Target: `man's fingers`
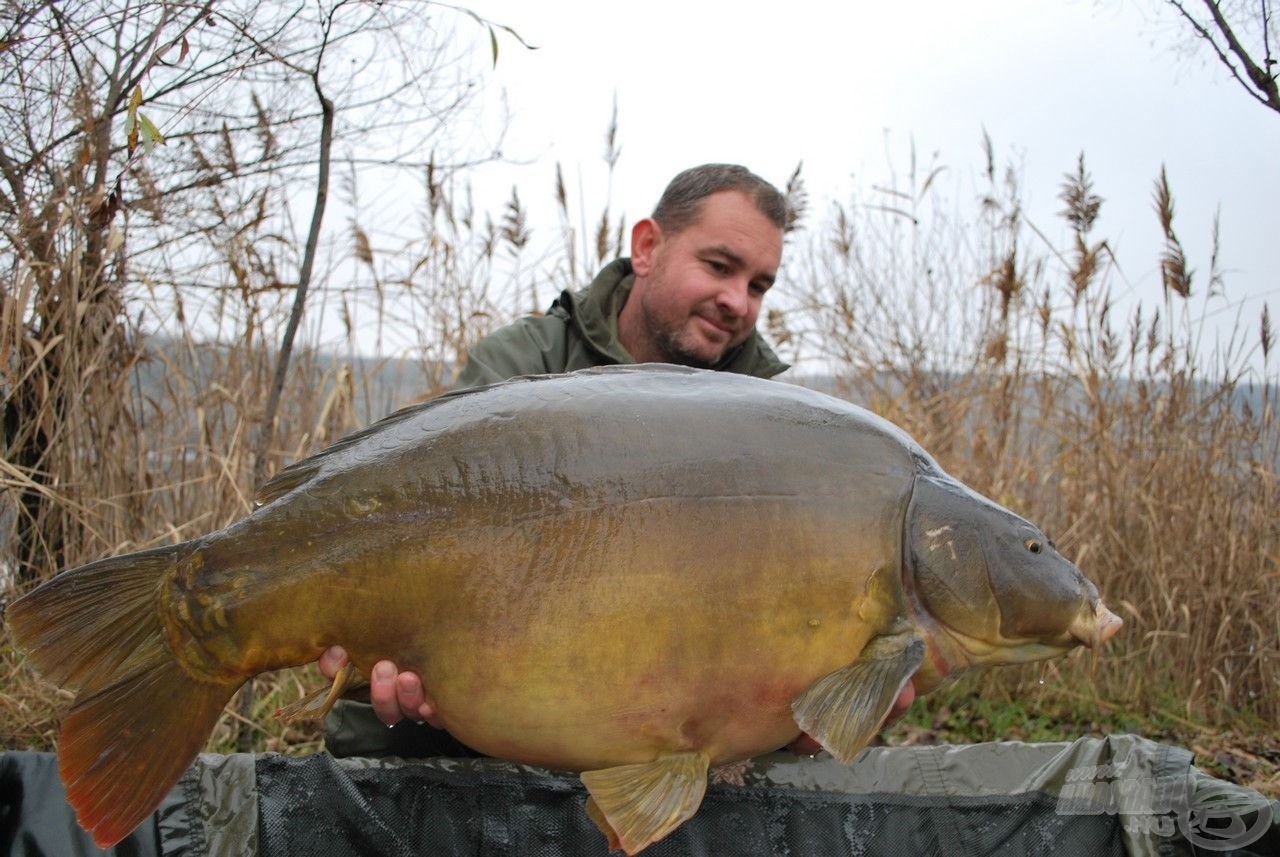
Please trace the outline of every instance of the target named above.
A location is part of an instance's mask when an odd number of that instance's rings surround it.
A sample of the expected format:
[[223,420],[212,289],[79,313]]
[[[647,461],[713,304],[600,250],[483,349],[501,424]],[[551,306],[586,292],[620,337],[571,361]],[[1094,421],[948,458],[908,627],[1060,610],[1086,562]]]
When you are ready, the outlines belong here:
[[914,686],[911,682],[908,682],[899,693],[885,721],[884,726],[888,726],[895,722],[904,715],[914,701],[916,694]]
[[798,754],[807,755],[815,755],[823,750],[822,746],[814,739],[806,733],[802,733],[799,737],[789,745],[787,749]]
[[416,673],[402,672],[397,678],[397,697],[401,711],[405,717],[417,721],[424,721],[436,728],[442,728],[437,716],[434,702],[427,697],[420,678]]
[[419,720],[423,719],[420,713],[420,709],[425,703],[423,688],[420,680],[415,674],[404,672],[398,675],[396,679],[396,693],[398,706],[403,717]]
[[441,726],[433,701],[426,696],[420,677],[413,672],[397,672],[396,664],[384,660],[375,664],[370,679],[370,701],[375,713],[382,722],[392,726],[406,718],[416,721],[424,721],[437,728]]
[[320,657],[318,661],[319,670],[327,679],[333,679],[341,668],[349,661],[349,656],[343,647],[335,645],[327,649]]
[[388,726],[394,725],[404,718],[398,698],[397,675],[397,668],[392,662],[383,660],[376,663],[371,673],[369,694],[372,707],[377,717]]

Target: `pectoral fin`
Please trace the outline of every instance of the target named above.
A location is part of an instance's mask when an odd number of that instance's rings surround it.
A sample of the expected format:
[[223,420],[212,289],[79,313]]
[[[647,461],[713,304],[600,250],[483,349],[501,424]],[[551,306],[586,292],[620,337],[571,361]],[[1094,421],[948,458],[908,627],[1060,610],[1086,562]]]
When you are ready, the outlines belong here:
[[329,689],[322,687],[294,703],[282,707],[275,712],[274,718],[286,723],[302,720],[320,720],[325,716],[333,704],[347,688],[359,683],[360,675],[352,663],[348,662],[336,674]]
[[873,638],[853,663],[820,679],[794,700],[792,706],[797,724],[842,763],[850,762],[879,729],[899,693],[923,661],[925,650],[924,641],[914,633],[905,632]]
[[685,752],[663,756],[652,762],[584,772],[581,778],[591,795],[587,803],[587,813],[606,836],[611,850],[620,849],[631,855],[664,837],[694,814],[702,801],[707,785],[709,758],[702,752]]

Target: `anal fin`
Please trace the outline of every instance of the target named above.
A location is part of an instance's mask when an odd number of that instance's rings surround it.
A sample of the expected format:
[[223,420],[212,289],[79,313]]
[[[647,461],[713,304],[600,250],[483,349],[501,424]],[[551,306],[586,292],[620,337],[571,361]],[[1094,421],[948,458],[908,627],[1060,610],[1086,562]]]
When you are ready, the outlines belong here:
[[879,729],[899,693],[922,663],[926,645],[916,633],[903,632],[873,638],[851,664],[821,678],[794,700],[792,706],[797,724],[842,763],[850,762]]
[[284,723],[322,719],[337,700],[348,687],[358,684],[360,675],[349,660],[336,674],[330,687],[322,687],[295,702],[280,708],[274,713],[274,717]]
[[704,752],[692,751],[661,756],[653,762],[627,765],[585,772],[580,776],[591,795],[587,803],[587,813],[609,839],[610,850],[621,849],[631,856],[664,837],[695,814],[706,792],[709,758]]

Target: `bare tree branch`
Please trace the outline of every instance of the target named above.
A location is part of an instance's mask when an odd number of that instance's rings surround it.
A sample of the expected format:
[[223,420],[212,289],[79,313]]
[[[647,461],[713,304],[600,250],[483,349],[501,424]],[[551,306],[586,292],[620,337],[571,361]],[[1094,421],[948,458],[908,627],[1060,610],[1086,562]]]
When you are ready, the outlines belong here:
[[[426,25],[437,4],[406,0],[263,3],[258,0],[16,0],[0,29],[0,261],[7,275],[0,306],[0,453],[37,487],[16,489],[15,514],[0,513],[0,541],[19,578],[30,581],[138,534],[123,518],[152,500],[144,489],[155,451],[139,452],[139,436],[120,427],[151,412],[124,393],[148,327],[200,337],[233,337],[253,360],[242,373],[244,395],[212,402],[200,425],[173,435],[201,437],[201,455],[214,448],[206,423],[231,409],[262,421],[263,431],[230,433],[223,454],[244,467],[224,469],[230,490],[200,512],[216,523],[244,512],[246,483],[283,456],[275,439],[292,431],[290,355],[309,294],[325,287],[321,274],[333,230],[322,226],[333,146],[351,142],[343,157],[377,162],[384,169],[412,170],[412,155],[457,145],[443,160],[467,161],[473,145],[441,137],[446,124],[478,92],[469,44],[454,44],[452,11]],[[122,118],[136,129],[141,108],[170,144],[144,152],[119,131]],[[367,142],[393,129],[417,144],[403,164]],[[307,193],[314,195],[311,229],[297,229],[292,217]],[[69,502],[79,491],[95,494],[93,520]],[[104,489],[103,461],[119,464],[119,483]]]
[[1280,114],[1280,87],[1277,83],[1277,62],[1272,53],[1270,31],[1274,19],[1270,0],[1259,0],[1258,20],[1262,42],[1262,60],[1256,60],[1237,34],[1238,26],[1233,27],[1222,10],[1220,0],[1203,0],[1211,21],[1202,21],[1193,14],[1181,0],[1166,0],[1188,23],[1198,38],[1208,43],[1220,61],[1250,96],[1268,108]]

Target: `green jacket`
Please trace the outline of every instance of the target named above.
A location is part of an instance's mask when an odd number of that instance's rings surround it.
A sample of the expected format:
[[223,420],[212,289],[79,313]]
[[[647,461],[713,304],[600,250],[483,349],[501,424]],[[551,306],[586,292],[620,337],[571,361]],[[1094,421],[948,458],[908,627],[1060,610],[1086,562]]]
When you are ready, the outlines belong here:
[[[575,293],[564,291],[545,315],[525,317],[484,338],[470,350],[468,362],[454,384],[455,389],[468,388],[524,375],[568,372],[601,365],[630,364],[636,362],[617,339],[617,319],[635,281],[629,259],[619,259],[604,267],[590,285]],[[766,378],[773,377],[788,368],[765,342],[757,331],[727,355],[715,369]]]
[[[630,364],[636,362],[617,339],[617,318],[635,280],[629,259],[620,259],[605,266],[588,287],[576,293],[564,291],[545,315],[524,317],[481,340],[470,351],[467,364],[455,382],[454,389],[464,389],[526,375],[568,372],[607,364]],[[469,750],[444,732],[405,721],[390,729],[377,719],[368,703],[340,699],[329,712],[325,723],[326,747],[335,756],[412,757],[469,755]],[[755,331],[749,338],[726,356],[717,369],[768,378],[788,368]]]

